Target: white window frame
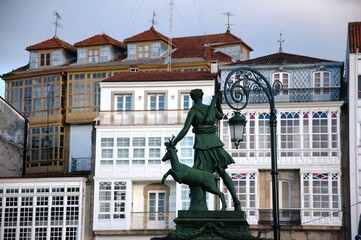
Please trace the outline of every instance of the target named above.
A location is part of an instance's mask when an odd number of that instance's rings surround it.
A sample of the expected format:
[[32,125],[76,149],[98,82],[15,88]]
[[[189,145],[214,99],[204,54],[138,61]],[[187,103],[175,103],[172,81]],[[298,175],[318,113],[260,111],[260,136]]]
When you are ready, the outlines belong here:
[[290,86],[290,73],[286,72],[275,72],[277,73],[273,73],[272,77],[273,83],[278,80],[279,81],[281,82],[283,86],[283,90],[278,94],[281,95],[288,95],[288,90]]
[[116,161],[116,165],[129,165],[130,153],[130,141],[131,141],[130,137],[117,137],[116,144],[117,149]]
[[[329,94],[330,92],[329,88],[331,87],[331,72],[327,71],[317,71],[313,73],[313,79],[312,77],[313,83],[314,93],[315,95],[320,94],[318,95],[325,94]],[[327,77],[325,76],[328,75]],[[317,76],[318,75],[320,76]]]
[[[166,218],[165,214],[167,210],[167,194],[165,190],[152,190],[148,191],[148,208],[147,210],[149,215],[148,216],[148,223],[151,222],[163,222],[167,219]],[[155,195],[155,199],[152,199],[151,200],[151,195]],[[161,194],[165,198],[163,199],[160,198]],[[152,200],[154,200],[155,205],[152,205]],[[163,203],[163,205],[161,201],[165,201]]]
[[[164,93],[150,93],[147,95],[148,105],[148,110],[165,110],[166,108],[166,94]],[[163,106],[160,105],[163,103]],[[163,102],[162,100],[161,98],[163,98]]]
[[149,136],[151,137],[147,137],[148,147],[148,164],[152,164],[153,165],[157,164],[161,164],[161,158],[162,138],[160,137],[153,137]]
[[192,106],[193,104],[193,100],[191,98],[189,93],[182,93],[181,96],[181,102],[180,100],[181,105],[181,109],[185,110],[189,110]]
[[[246,212],[247,218],[253,223],[257,217],[258,213],[257,206],[258,208],[258,199],[257,192],[258,194],[257,172],[244,172],[240,171],[240,172],[233,171],[229,173],[229,174],[232,179],[233,183],[234,183],[238,198],[241,202],[241,206],[242,210]],[[226,200],[228,208],[229,209],[233,210],[233,201],[229,192],[221,180],[222,186],[222,191],[225,195]]]
[[90,63],[97,63],[99,62],[100,50],[99,48],[91,48],[87,49],[87,62]]
[[[301,220],[304,225],[335,225],[338,221],[341,225],[341,217],[342,213],[341,208],[341,198],[340,200],[341,191],[340,178],[341,174],[338,172],[329,172],[320,170],[320,171],[305,172],[301,174],[301,186],[302,218]],[[322,179],[318,177],[323,176]]]
[[133,102],[133,98],[132,94],[117,94],[115,95],[114,104],[114,109],[117,111],[128,111],[132,110],[133,106],[132,108]]

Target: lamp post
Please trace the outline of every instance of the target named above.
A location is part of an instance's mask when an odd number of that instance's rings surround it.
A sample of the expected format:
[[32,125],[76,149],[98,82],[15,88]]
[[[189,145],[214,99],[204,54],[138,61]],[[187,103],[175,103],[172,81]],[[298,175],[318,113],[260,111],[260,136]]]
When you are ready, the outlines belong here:
[[279,208],[279,194],[278,179],[277,156],[276,129],[277,125],[277,119],[275,105],[275,96],[282,91],[282,83],[279,81],[275,81],[272,86],[269,81],[259,72],[250,68],[245,68],[241,67],[233,70],[228,74],[224,83],[224,97],[229,107],[236,111],[234,115],[229,121],[229,124],[231,128],[231,134],[238,134],[235,132],[237,128],[242,130],[242,133],[239,133],[238,137],[234,135],[231,135],[231,139],[235,144],[237,148],[240,141],[241,141],[245,124],[245,118],[243,126],[237,127],[238,123],[234,129],[235,124],[232,119],[240,117],[240,110],[244,109],[248,104],[250,93],[257,95],[258,94],[264,94],[269,102],[270,108],[270,118],[269,122],[271,141],[271,165],[272,185],[273,225],[272,225],[274,233],[274,240],[280,240]]

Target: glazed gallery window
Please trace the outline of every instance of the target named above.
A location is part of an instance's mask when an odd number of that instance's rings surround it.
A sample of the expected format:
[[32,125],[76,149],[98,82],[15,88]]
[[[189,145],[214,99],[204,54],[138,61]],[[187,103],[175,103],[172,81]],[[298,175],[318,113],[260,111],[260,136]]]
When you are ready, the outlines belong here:
[[[312,115],[312,127],[311,142],[311,146],[313,149],[313,156],[329,156],[329,148],[337,149],[338,147],[337,114],[336,112],[314,112]],[[333,156],[338,153],[332,152]]]
[[127,111],[132,110],[132,95],[116,95],[115,104],[115,110],[120,111]]
[[259,150],[262,150],[259,154],[260,157],[268,157],[270,156],[270,152],[268,151],[263,151],[265,150],[269,150],[271,146],[270,136],[270,132],[269,121],[270,117],[269,114],[265,113],[263,114],[259,114],[258,119],[258,137],[258,142],[257,140]]
[[130,148],[129,150],[130,144],[130,138],[126,137],[121,137],[117,138],[117,153],[116,164],[118,165],[129,164],[129,156]]
[[165,110],[165,94],[149,94],[148,97],[148,109],[151,110]]
[[185,137],[180,141],[179,148],[179,153],[178,151],[179,161],[182,163],[191,166],[193,165],[193,137]]
[[[240,173],[235,172],[230,174],[237,193],[238,198],[241,202],[242,210],[247,211],[248,216],[255,216],[257,211],[256,210],[257,203],[256,202],[256,174],[254,173],[248,173],[244,172]],[[227,206],[233,206],[233,202],[231,196],[228,191],[225,185],[223,183],[223,193],[225,193],[226,200],[227,202]]]
[[133,151],[132,165],[133,164],[145,164],[145,154],[146,138],[144,137],[134,137],[132,141]]
[[114,139],[112,138],[102,138],[101,141],[101,165],[111,165],[113,164],[114,148]]
[[16,240],[39,239],[67,239],[72,240],[79,239],[80,217],[81,201],[79,188],[74,189],[78,191],[70,192],[65,190],[64,187],[61,189],[39,187],[31,187],[27,186],[26,188],[12,189],[9,188],[4,191],[0,188],[0,204],[2,207],[0,211],[0,224],[2,221],[2,231],[0,231],[0,239],[12,239]]
[[[281,139],[281,149],[284,151],[281,151],[281,156],[286,156],[290,157],[299,156],[301,155],[301,152],[296,150],[300,150],[301,146],[300,123],[300,117],[298,113],[291,113],[285,112],[287,113],[281,113],[281,118],[280,125],[281,131],[280,135]],[[292,150],[290,151],[285,151],[287,150]]]
[[42,160],[48,163],[54,160],[62,159],[64,155],[64,127],[44,127],[42,128],[34,128],[30,129],[30,163]]
[[190,206],[190,191],[189,186],[185,184],[181,184],[180,187],[181,185],[181,209],[184,210],[188,210]]
[[[161,159],[164,154],[164,142],[169,141],[168,137],[163,139],[157,136],[150,136],[148,137],[121,137],[111,138],[105,137],[100,139],[100,165],[105,166],[119,165],[142,165],[146,164],[157,165],[161,165]],[[179,160],[183,163],[191,165],[193,164],[193,137],[185,137],[180,142],[179,153],[178,151]]]
[[338,217],[340,208],[340,182],[339,173],[317,172],[308,172],[302,174],[302,181],[303,195],[302,199],[303,203],[304,213],[303,213],[305,217],[313,218],[328,217]]
[[39,61],[40,67],[52,66],[51,65],[51,52],[40,52],[39,55]]
[[68,96],[67,109],[68,113],[81,112],[98,112],[100,103],[100,87],[99,82],[108,76],[106,72],[99,72],[91,74],[89,73],[69,74],[68,83],[68,90],[67,88]]
[[148,140],[148,164],[160,164],[161,162],[161,148],[162,146],[161,141],[161,137],[149,137]]
[[24,80],[11,82],[11,84],[8,84],[7,91],[7,100],[11,103],[14,108],[23,113],[25,117],[36,116],[43,116],[50,115],[59,114],[61,105],[61,100],[60,95],[61,91],[60,76],[53,75],[43,76],[44,77],[31,78]]
[[99,200],[98,219],[125,219],[125,214],[126,192],[126,182],[122,181],[116,181],[114,182],[108,181],[104,182],[99,182]]

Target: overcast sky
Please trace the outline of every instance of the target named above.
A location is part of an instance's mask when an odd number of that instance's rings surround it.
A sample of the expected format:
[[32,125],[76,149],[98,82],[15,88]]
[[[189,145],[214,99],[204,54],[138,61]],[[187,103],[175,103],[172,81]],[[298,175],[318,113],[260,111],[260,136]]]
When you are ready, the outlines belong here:
[[[251,53],[251,58],[272,54],[278,51],[280,35],[282,33],[284,52],[337,61],[344,61],[346,52],[347,22],[361,21],[361,0],[174,0],[171,35],[175,37],[222,33],[227,30],[227,11],[231,15],[229,20],[232,33],[242,39],[255,50]],[[153,10],[156,14],[156,30],[167,36],[170,36],[170,0],[0,0],[0,75],[29,63],[29,54],[25,48],[53,37],[55,33],[55,11],[59,12],[61,25],[56,34],[61,39],[72,44],[98,34],[104,33],[118,40],[122,41],[126,38],[147,30],[151,27]],[[0,96],[4,90],[4,86],[0,83]]]

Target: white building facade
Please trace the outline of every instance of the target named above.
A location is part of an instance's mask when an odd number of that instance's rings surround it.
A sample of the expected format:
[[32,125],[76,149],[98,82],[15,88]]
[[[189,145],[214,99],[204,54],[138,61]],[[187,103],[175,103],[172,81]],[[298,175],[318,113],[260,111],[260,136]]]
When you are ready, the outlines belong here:
[[[204,99],[209,101],[214,92],[214,86],[216,75],[208,72],[199,72],[189,73],[185,72],[171,73],[158,72],[148,73],[137,72],[133,73],[124,73],[101,82],[101,113],[95,126],[96,130],[96,142],[94,188],[94,219],[93,230],[95,234],[95,239],[113,239],[111,235],[116,235],[118,239],[148,239],[152,237],[165,235],[171,229],[176,228],[173,220],[176,216],[176,211],[182,209],[188,209],[189,203],[188,196],[189,192],[188,187],[177,184],[170,176],[164,184],[159,183],[163,176],[170,168],[170,163],[160,161],[165,153],[164,143],[179,132],[183,125],[188,109],[193,105],[188,93],[195,88],[202,88],[205,94]],[[191,166],[193,162],[193,135],[191,131],[177,146],[180,161]],[[209,208],[214,209],[213,196],[209,196]]]
[[[295,239],[307,239],[312,236],[324,239],[346,239],[343,230],[342,194],[343,190],[342,173],[341,125],[342,107],[344,103],[341,99],[341,87],[343,71],[343,63],[284,53],[282,52],[242,62],[236,65],[221,67],[218,80],[219,88],[222,93],[225,80],[230,72],[238,68],[249,67],[256,70],[269,80],[271,85],[276,81],[280,81],[283,85],[283,89],[276,98],[277,124],[277,147],[281,236],[282,240],[288,236]],[[251,91],[249,105],[241,112],[247,119],[245,140],[241,143],[238,150],[229,141],[228,124],[226,119],[221,124],[220,135],[237,163],[228,168],[229,174],[236,180],[235,184],[244,188],[238,193],[242,203],[242,209],[247,212],[247,221],[257,229],[265,229],[273,223],[272,212],[271,154],[271,142],[269,120],[270,106],[264,94],[257,94]],[[232,116],[232,111],[228,111],[228,118]]]
[[361,47],[361,22],[354,22],[348,24],[348,30],[346,64],[346,79],[348,83],[349,125],[349,165],[350,183],[349,181],[350,189],[350,214],[351,236],[354,237],[358,234],[359,219],[361,214],[361,176],[360,178],[361,170],[361,53],[360,55]]
[[[164,144],[172,135],[176,135],[182,127],[188,110],[192,105],[189,93],[193,88],[202,88],[205,94],[205,102],[209,101],[211,96],[222,91],[222,84],[230,71],[243,65],[222,66],[215,81],[215,75],[203,76],[202,81],[199,77],[187,78],[190,73],[124,73],[101,82],[101,113],[95,124],[96,131],[94,191],[94,221],[93,228],[96,239],[142,239],[164,235],[170,230],[175,228],[173,221],[178,211],[189,207],[189,191],[187,186],[177,184],[170,176],[164,185],[160,183],[162,176],[171,167],[168,162],[162,163],[161,159],[165,152]],[[317,236],[323,239],[339,239],[342,235],[343,216],[342,211],[342,178],[341,163],[342,159],[340,129],[342,111],[341,86],[343,63],[283,53],[278,53],[282,55],[270,55],[263,58],[275,59],[284,58],[282,63],[265,64],[257,59],[241,62],[261,72],[268,79],[281,81],[284,89],[276,99],[278,125],[277,130],[280,201],[280,218],[282,239],[293,238],[302,240]],[[224,103],[225,120],[219,122],[219,135],[236,162],[227,169],[234,182],[243,210],[247,215],[247,220],[254,235],[261,233],[266,237],[272,237],[272,199],[269,121],[269,106],[264,97],[253,95],[247,109],[242,112],[247,120],[245,141],[240,144],[240,149],[236,149],[230,141],[227,119],[232,113],[231,109]],[[180,161],[193,166],[193,132],[189,133],[177,146]],[[208,206],[210,210],[219,209],[219,200],[210,194],[208,198]],[[229,206],[233,206],[230,195],[220,180],[220,187],[226,195]],[[172,75],[183,74],[180,80],[175,80]]]

